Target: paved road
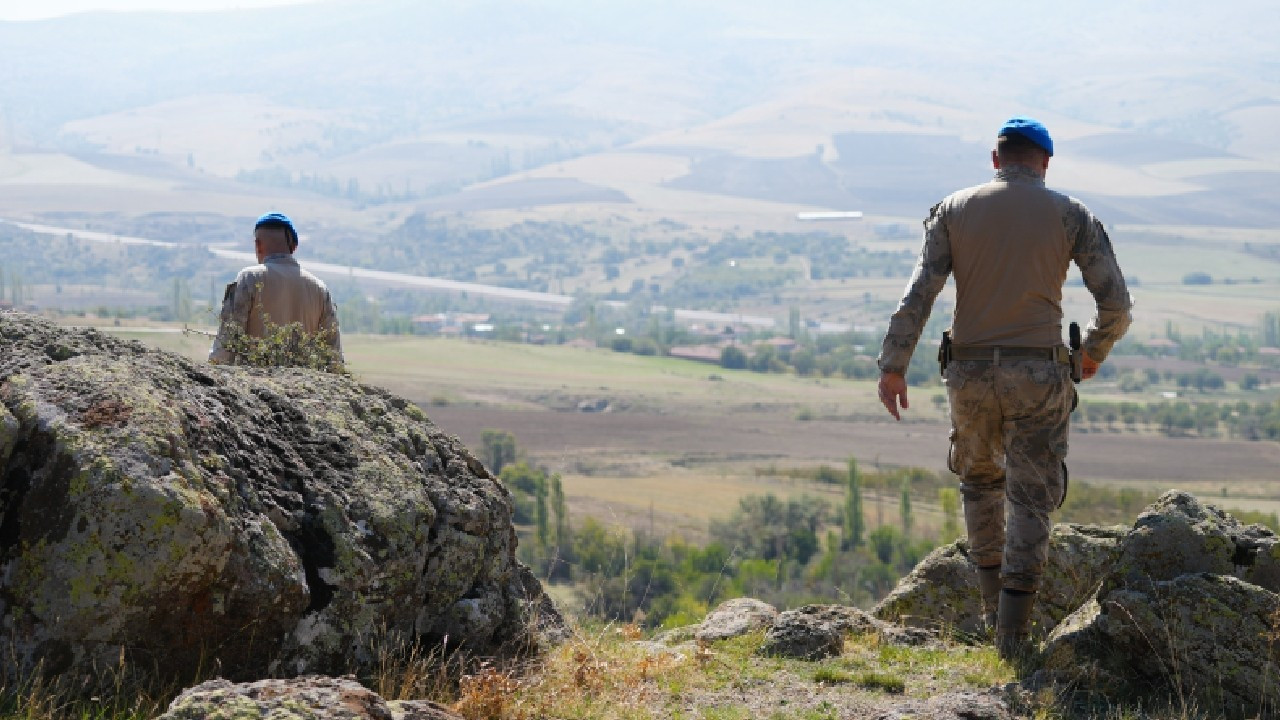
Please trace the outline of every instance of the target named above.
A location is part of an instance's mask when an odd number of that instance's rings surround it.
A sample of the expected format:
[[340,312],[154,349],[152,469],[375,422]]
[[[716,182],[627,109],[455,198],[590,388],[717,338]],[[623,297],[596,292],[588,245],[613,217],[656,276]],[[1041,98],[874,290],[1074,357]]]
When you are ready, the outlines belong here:
[[[306,261],[306,268],[326,280],[356,278],[386,285],[413,288],[437,292],[465,292],[469,294],[556,308],[567,308],[574,300],[573,296],[539,292],[402,273],[311,261]],[[64,236],[69,235],[86,241],[131,245],[142,245],[174,249],[191,246],[177,243],[77,229],[22,222],[0,218],[0,221],[37,233]],[[692,322],[719,324],[742,324],[764,328],[776,327],[774,318],[696,310],[675,309],[676,319]],[[252,253],[224,246],[208,245],[203,247],[217,257],[244,264],[257,263],[256,256]],[[611,301],[610,306],[623,307],[626,303]],[[654,306],[655,311],[665,311],[662,306]]]

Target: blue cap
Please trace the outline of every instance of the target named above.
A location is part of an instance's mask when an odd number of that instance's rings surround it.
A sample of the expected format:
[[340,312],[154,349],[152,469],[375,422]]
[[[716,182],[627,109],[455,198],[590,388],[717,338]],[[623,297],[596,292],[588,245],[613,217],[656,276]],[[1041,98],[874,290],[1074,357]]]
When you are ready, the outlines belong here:
[[286,229],[289,235],[293,247],[295,248],[299,245],[298,235],[289,217],[281,213],[274,212],[265,214],[259,217],[255,224],[255,230],[260,227],[280,227]]
[[1015,116],[1006,121],[999,130],[998,137],[1017,135],[1025,138],[1044,150],[1052,157],[1054,153],[1052,139],[1043,124],[1036,120],[1025,116]]

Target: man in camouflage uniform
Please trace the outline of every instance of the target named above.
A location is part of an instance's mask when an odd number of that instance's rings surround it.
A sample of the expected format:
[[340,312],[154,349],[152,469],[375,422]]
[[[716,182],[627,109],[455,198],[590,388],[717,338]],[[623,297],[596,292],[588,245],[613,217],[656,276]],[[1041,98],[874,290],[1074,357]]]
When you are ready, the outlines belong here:
[[290,219],[281,213],[270,213],[260,217],[255,224],[255,250],[259,264],[243,269],[225,290],[219,331],[210,350],[209,361],[215,363],[233,363],[244,360],[237,352],[237,341],[245,337],[262,339],[273,329],[296,323],[302,332],[318,338],[327,346],[335,365],[342,365],[343,357],[336,308],[324,282],[300,267],[293,255],[298,246],[298,235]]
[[960,478],[971,559],[977,565],[985,612],[1003,656],[1011,657],[1027,644],[1034,601],[1047,560],[1052,513],[1064,499],[1069,418],[1075,399],[1067,348],[1062,345],[1061,289],[1074,260],[1098,308],[1083,340],[1083,378],[1090,379],[1131,323],[1131,299],[1104,227],[1080,201],[1046,188],[1044,178],[1054,146],[1043,124],[1018,116],[1003,125],[991,157],[997,176],[990,182],[953,193],[933,208],[925,224],[923,251],[905,294],[891,321],[878,359],[880,400],[897,420],[908,405],[905,372],[935,300],[951,273],[956,278],[956,301],[952,329],[953,344],[945,374],[952,421],[949,466]]

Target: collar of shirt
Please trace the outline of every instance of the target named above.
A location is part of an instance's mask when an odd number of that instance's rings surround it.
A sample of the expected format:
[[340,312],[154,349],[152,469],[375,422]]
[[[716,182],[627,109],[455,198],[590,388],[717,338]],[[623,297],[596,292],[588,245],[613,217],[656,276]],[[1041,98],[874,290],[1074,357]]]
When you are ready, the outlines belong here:
[[1029,168],[1019,165],[1014,164],[1003,167],[996,172],[996,179],[1009,182],[1030,183],[1041,185],[1045,184],[1045,179]]
[[275,262],[290,264],[298,264],[291,254],[287,253],[277,253],[266,256],[263,260],[263,264]]

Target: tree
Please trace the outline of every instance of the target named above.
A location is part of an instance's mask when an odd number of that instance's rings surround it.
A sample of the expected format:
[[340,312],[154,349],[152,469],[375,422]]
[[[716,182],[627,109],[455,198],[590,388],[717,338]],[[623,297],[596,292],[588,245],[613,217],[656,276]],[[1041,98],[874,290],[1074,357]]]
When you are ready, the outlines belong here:
[[482,433],[482,461],[492,474],[496,475],[501,473],[503,467],[515,460],[516,456],[516,441],[511,432],[486,428]]
[[191,319],[192,313],[192,301],[188,285],[184,279],[175,277],[172,282],[171,299],[171,313],[174,320],[181,322],[185,322]]
[[941,488],[939,492],[939,500],[941,507],[943,519],[940,541],[944,543],[951,542],[960,535],[958,518],[959,512],[959,492],[954,488]]
[[851,457],[848,461],[846,483],[846,489],[842,519],[842,547],[847,550],[861,547],[864,542],[865,522],[863,514],[861,479],[856,459]]
[[798,348],[791,353],[791,363],[797,374],[805,377],[814,371],[816,365],[816,361],[812,352],[804,348]]
[[569,535],[569,529],[567,505],[560,476],[556,474],[550,477],[550,491],[551,509],[553,517],[553,539],[556,546],[563,549],[568,547]]
[[904,538],[910,538],[913,522],[913,518],[911,498],[910,477],[908,476],[903,478],[901,485],[900,496],[900,513],[902,529]]
[[549,566],[547,572],[547,577],[567,580],[571,579],[573,555],[572,538],[565,495],[563,489],[561,477],[554,473],[549,480],[549,496],[552,521],[551,533],[552,551],[548,559]]
[[745,369],[747,366],[747,359],[746,355],[741,349],[733,345],[725,347],[722,351],[720,361],[721,366],[727,369]]

